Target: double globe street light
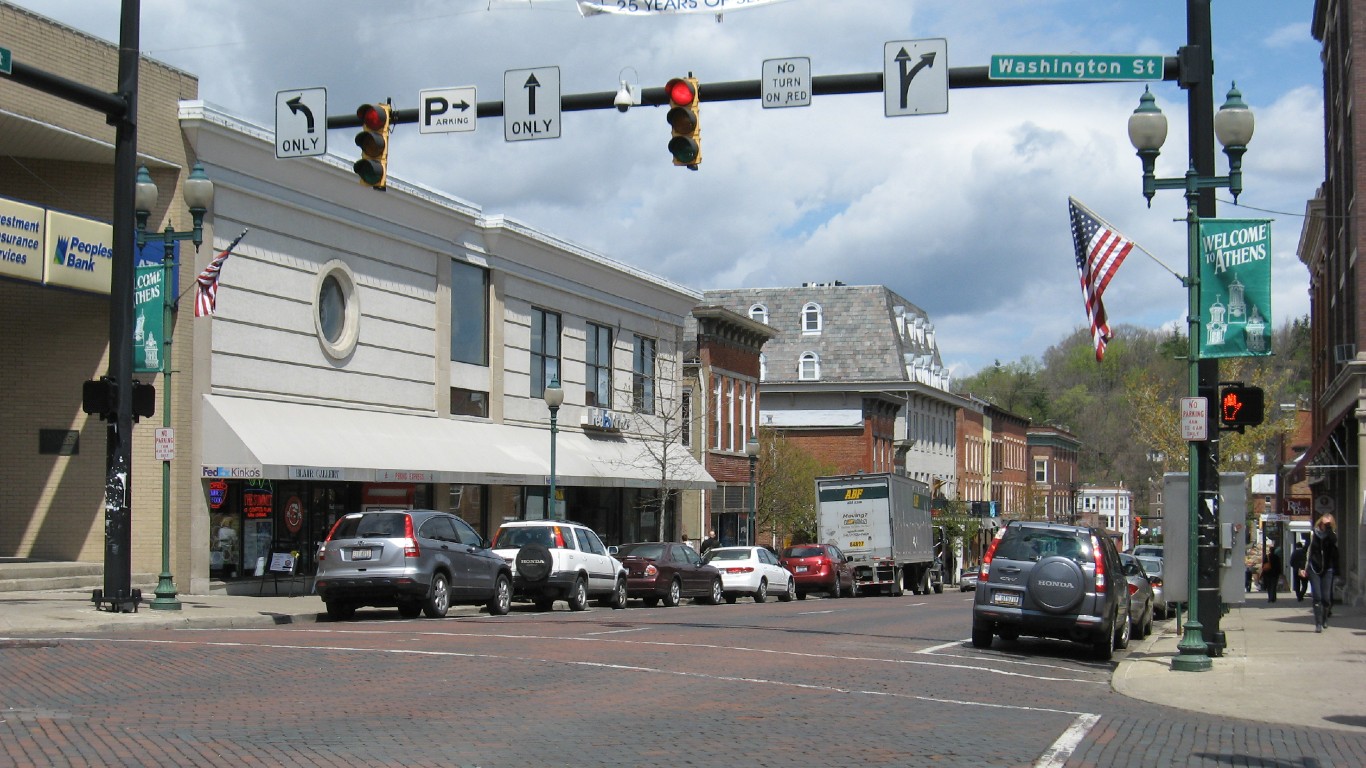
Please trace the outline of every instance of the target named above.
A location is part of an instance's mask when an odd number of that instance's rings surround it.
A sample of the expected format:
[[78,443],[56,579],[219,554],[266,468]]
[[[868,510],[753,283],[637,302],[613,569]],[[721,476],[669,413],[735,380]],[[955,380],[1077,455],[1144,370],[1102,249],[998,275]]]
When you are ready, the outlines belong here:
[[[213,201],[214,189],[201,164],[196,162],[183,186],[183,198],[192,216],[193,230],[186,232],[175,232],[169,222],[160,235],[163,246],[161,285],[162,293],[162,334],[160,364],[163,377],[163,428],[171,428],[171,385],[172,365],[169,352],[173,335],[173,312],[177,298],[173,294],[174,242],[184,240],[190,240],[197,250],[203,240],[203,221]],[[170,566],[170,458],[162,460],[162,504],[161,571],[150,608],[160,610],[181,610]],[[140,166],[135,180],[134,209],[136,224],[136,240],[139,250],[157,235],[147,233],[147,223],[158,197],[158,190],[145,166]]]
[[[1229,174],[1225,176],[1201,176],[1195,169],[1198,137],[1192,132],[1190,138],[1190,164],[1184,177],[1156,178],[1155,163],[1167,135],[1167,120],[1146,88],[1128,122],[1129,137],[1143,165],[1143,193],[1149,204],[1158,189],[1184,189],[1187,204],[1188,258],[1187,275],[1182,281],[1188,292],[1188,357],[1189,397],[1200,397],[1199,346],[1200,303],[1199,222],[1198,205],[1201,189],[1229,188],[1235,202],[1242,191],[1242,158],[1253,135],[1254,118],[1235,85],[1229,90],[1225,102],[1214,117],[1214,133],[1229,159]],[[1201,441],[1189,441],[1187,573],[1188,601],[1187,618],[1178,651],[1171,664],[1173,669],[1183,671],[1204,671],[1212,667],[1198,614],[1198,558],[1200,509]],[[1217,473],[1217,466],[1210,461],[1211,468]]]

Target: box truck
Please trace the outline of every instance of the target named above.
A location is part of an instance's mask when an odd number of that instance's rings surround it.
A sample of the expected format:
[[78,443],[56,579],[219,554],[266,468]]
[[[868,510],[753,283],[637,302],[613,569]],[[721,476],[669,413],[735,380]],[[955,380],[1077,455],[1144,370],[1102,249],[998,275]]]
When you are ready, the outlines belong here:
[[919,594],[943,592],[943,572],[936,558],[935,536],[931,518],[931,494],[927,484],[892,472],[821,477],[815,480],[818,508],[819,542],[836,545],[854,568],[856,592],[866,593],[875,590],[892,595],[901,595],[907,589]]

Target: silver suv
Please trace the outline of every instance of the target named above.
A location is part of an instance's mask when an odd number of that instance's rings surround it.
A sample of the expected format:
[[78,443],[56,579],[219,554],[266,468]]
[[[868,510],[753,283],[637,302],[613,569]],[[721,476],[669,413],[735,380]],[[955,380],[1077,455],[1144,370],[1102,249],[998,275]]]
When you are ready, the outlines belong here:
[[1130,604],[1128,586],[1116,546],[1101,530],[1084,527],[1035,522],[1013,521],[997,533],[984,556],[973,607],[972,644],[980,649],[990,647],[995,634],[1010,642],[1023,635],[1065,639],[1089,644],[1100,659],[1111,660],[1115,649],[1127,648],[1130,637]]
[[597,598],[602,607],[625,608],[627,598],[627,573],[622,563],[612,556],[594,531],[580,524],[561,520],[529,520],[505,522],[494,535],[492,550],[513,567],[513,594],[515,598],[531,600],[540,611],[550,610],[557,599],[564,599],[572,611],[586,610],[590,598]]
[[451,604],[485,604],[490,614],[503,615],[510,611],[512,574],[509,567],[465,521],[448,513],[430,510],[385,510],[350,513],[339,519],[320,548],[315,587],[326,606],[329,617],[340,620],[352,617],[359,606],[397,607],[403,618],[415,618],[424,611],[429,618],[445,617]]

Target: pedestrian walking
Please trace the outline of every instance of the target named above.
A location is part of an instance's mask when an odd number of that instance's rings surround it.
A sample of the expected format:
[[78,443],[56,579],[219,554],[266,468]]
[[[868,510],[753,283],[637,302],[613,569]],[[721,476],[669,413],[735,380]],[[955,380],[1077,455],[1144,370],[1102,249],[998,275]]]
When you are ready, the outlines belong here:
[[1316,521],[1306,554],[1306,567],[1301,573],[1308,580],[1313,608],[1316,632],[1322,632],[1332,614],[1333,590],[1338,555],[1337,536],[1334,529],[1335,519],[1332,514],[1324,514]]
[[1303,602],[1305,593],[1308,588],[1308,581],[1302,574],[1306,566],[1306,558],[1307,550],[1305,542],[1302,537],[1297,537],[1293,546],[1290,558],[1290,563],[1292,574],[1292,588],[1298,602]]
[[1268,603],[1276,602],[1279,583],[1282,574],[1283,562],[1282,550],[1276,541],[1272,540],[1268,542],[1270,547],[1264,558],[1261,572],[1263,589],[1268,595]]
[[716,537],[716,533],[714,529],[709,530],[707,538],[702,541],[699,552],[705,554],[711,549],[719,545],[719,543]]

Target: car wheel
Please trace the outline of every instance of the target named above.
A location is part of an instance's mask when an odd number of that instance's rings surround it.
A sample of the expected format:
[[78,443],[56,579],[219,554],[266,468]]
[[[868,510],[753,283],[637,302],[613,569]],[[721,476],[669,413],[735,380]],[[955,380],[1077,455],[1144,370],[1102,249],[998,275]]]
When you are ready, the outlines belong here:
[[598,604],[602,607],[617,609],[622,609],[626,607],[627,594],[626,593],[626,585],[624,580],[618,579],[616,582],[612,591],[608,596],[600,599]]
[[490,615],[502,616],[509,613],[511,604],[511,584],[506,574],[500,574],[496,577],[493,595],[487,604],[487,609]]
[[328,601],[326,604],[326,610],[330,619],[341,621],[342,620],[348,620],[354,617],[356,610],[356,606],[352,604],[340,601]]
[[779,600],[782,602],[790,602],[795,599],[797,595],[795,587],[795,581],[789,577],[786,589],[783,593],[779,595]]
[[982,623],[974,622],[972,629],[971,642],[974,647],[983,649],[991,647],[993,639],[993,633],[990,625]]
[[1143,630],[1142,637],[1146,638],[1152,633],[1154,622],[1155,607],[1150,602]]
[[759,586],[752,596],[755,603],[764,603],[767,598],[767,579],[762,578]]
[[1119,622],[1119,630],[1115,638],[1114,645],[1116,649],[1122,650],[1128,648],[1131,636],[1131,624],[1128,620]]
[[828,594],[829,598],[834,599],[840,599],[842,596],[842,586],[839,579],[838,573],[837,572],[832,588]]
[[856,580],[851,583],[849,594],[849,597],[852,598],[860,597],[862,593],[859,586],[859,584]]
[[397,607],[401,617],[405,619],[413,619],[419,617],[423,611],[423,605],[420,603],[400,603]]
[[548,578],[552,567],[552,555],[548,547],[542,544],[533,542],[523,546],[519,549],[515,559],[517,574],[528,582],[542,582]]
[[582,611],[587,609],[588,605],[588,598],[586,584],[583,577],[579,577],[575,582],[568,596],[567,600],[569,607],[572,611]]
[[720,605],[723,599],[723,589],[720,579],[713,580],[712,588],[709,600],[709,603],[713,605]]
[[537,610],[543,612],[553,611],[554,599],[552,598],[538,598],[534,600],[534,604]]
[[665,607],[675,607],[679,605],[681,601],[681,582],[676,578],[670,582],[669,588],[663,600]]
[[438,573],[433,576],[428,596],[422,607],[423,611],[427,617],[436,619],[443,618],[447,615],[450,604],[450,592],[448,579],[444,574]]
[[[1112,622],[1110,626],[1104,627],[1099,635],[1093,639],[1092,649],[1096,658],[1101,661],[1109,661],[1113,658],[1114,652],[1114,642],[1115,638],[1114,625]],[[1125,631],[1127,632],[1128,622],[1124,620]]]

